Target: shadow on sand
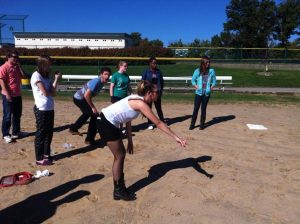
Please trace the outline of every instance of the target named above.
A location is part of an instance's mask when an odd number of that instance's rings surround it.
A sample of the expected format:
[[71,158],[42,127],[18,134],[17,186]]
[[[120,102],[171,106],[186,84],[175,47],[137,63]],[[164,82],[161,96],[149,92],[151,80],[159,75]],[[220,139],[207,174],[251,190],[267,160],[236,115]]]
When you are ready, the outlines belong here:
[[[192,115],[183,115],[185,116],[171,118],[167,118],[165,119],[166,121],[165,123],[170,126],[176,123],[182,122],[192,117],[190,116]],[[133,125],[132,127],[132,131],[134,132],[138,132],[142,130],[144,130],[148,128],[148,123],[146,122],[136,125]]]
[[209,178],[213,178],[213,175],[208,173],[204,170],[201,167],[198,163],[205,162],[210,160],[213,158],[210,156],[201,156],[197,158],[187,158],[182,160],[167,162],[161,163],[153,166],[148,170],[149,174],[148,177],[146,177],[142,179],[131,185],[128,189],[130,192],[134,193],[158,180],[171,170],[191,167],[195,169],[198,172],[203,174]]
[[66,158],[74,156],[80,154],[86,153],[94,150],[98,148],[104,148],[106,145],[106,143],[100,139],[97,143],[96,145],[88,145],[84,147],[78,148],[68,151],[55,155],[54,157],[56,161]]
[[[53,132],[60,132],[65,130],[69,128],[71,126],[69,125],[64,125],[62,126],[61,126],[53,128]],[[26,138],[31,136],[35,136],[36,132],[25,132],[27,133],[22,136],[17,139],[21,139]]]
[[70,203],[80,199],[90,194],[90,191],[80,190],[71,193],[67,195],[63,198],[56,200],[55,199],[60,197],[69,192],[73,190],[80,185],[95,182],[103,178],[105,176],[101,174],[93,174],[79,179],[70,181],[63,184],[47,191],[31,196],[24,200],[20,202],[10,206],[0,211],[0,223],[5,223],[9,224],[11,223],[16,224],[20,223],[25,224],[35,224],[42,223],[54,215],[56,211],[59,206],[66,203]]
[[[225,116],[221,116],[212,118],[213,119],[205,123],[204,128],[208,128],[210,126],[215,125],[219,123],[224,122],[235,119],[237,117],[234,115],[229,115]],[[195,127],[195,128],[200,126],[198,125],[196,126]]]

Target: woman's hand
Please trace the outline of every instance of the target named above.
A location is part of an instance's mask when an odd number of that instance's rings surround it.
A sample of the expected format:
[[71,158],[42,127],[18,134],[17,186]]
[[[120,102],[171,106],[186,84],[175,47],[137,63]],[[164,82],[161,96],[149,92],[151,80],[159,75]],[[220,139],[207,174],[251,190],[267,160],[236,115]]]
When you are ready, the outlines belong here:
[[175,139],[178,143],[180,143],[182,147],[184,147],[188,144],[187,143],[185,139],[182,139],[176,136]]
[[196,85],[194,86],[196,90],[198,89],[198,85]]
[[56,72],[55,75],[55,79],[58,80],[61,78],[62,74],[60,72]]
[[93,114],[99,115],[99,114],[96,108],[94,107],[92,107]]
[[12,98],[10,94],[8,94],[7,93],[6,98],[8,102],[12,102]]
[[133,154],[134,153],[133,148],[133,143],[129,141],[127,145],[127,151],[129,154]]

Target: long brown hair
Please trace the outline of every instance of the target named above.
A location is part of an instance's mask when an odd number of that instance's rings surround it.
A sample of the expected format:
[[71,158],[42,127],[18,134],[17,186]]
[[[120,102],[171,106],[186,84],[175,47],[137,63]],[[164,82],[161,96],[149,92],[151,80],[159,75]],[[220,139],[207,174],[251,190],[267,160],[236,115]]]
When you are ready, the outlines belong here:
[[200,74],[200,75],[204,75],[202,74],[207,75],[209,71],[209,69],[211,67],[206,67],[206,62],[209,61],[210,63],[210,58],[207,56],[203,56],[201,59],[199,68]]
[[149,81],[147,80],[143,80],[139,82],[137,86],[137,94],[140,96],[145,96],[147,92],[151,92],[155,91],[156,86]]
[[37,70],[43,77],[48,78],[49,78],[49,74],[50,72],[48,64],[51,63],[51,59],[50,56],[46,55],[41,55],[43,56],[38,57],[37,62]]

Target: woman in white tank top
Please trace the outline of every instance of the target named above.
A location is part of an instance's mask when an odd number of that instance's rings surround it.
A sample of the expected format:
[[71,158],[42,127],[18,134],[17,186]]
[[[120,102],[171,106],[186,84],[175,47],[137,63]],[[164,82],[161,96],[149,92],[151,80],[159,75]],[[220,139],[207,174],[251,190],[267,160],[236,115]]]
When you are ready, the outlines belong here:
[[131,95],[103,109],[97,123],[100,136],[107,144],[114,156],[114,160],[112,169],[114,182],[114,189],[113,198],[116,200],[121,200],[130,201],[136,199],[135,195],[128,192],[124,182],[124,175],[123,171],[126,152],[121,136],[120,123],[126,123],[127,135],[128,139],[127,152],[133,155],[133,147],[131,127],[131,120],[135,119],[141,113],[153,122],[157,127],[170,136],[183,147],[187,145],[186,140],[179,137],[163,122],[156,117],[148,105],[148,103],[154,102],[158,98],[157,87],[148,81],[142,81],[138,84],[137,95]]

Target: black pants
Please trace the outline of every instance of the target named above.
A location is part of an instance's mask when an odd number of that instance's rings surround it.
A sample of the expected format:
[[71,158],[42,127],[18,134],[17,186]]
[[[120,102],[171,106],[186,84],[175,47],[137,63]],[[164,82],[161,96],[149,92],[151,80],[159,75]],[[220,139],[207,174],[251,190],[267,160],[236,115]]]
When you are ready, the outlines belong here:
[[45,155],[49,156],[50,154],[50,147],[52,140],[53,136],[54,118],[54,110],[50,111],[40,111],[35,105],[34,108],[33,108],[36,120],[36,128],[37,130],[35,136],[35,140],[34,144],[35,146],[35,150],[36,160],[43,160],[44,156]]
[[195,94],[194,107],[191,123],[191,125],[193,125],[194,126],[196,122],[199,109],[201,104],[201,114],[200,125],[201,123],[203,124],[205,123],[206,115],[207,104],[208,104],[210,96],[206,96],[205,94],[201,95]]
[[[156,100],[154,103],[157,113],[158,116],[161,121],[164,121],[164,117],[161,105],[161,96],[160,94],[157,98],[157,102]],[[148,119],[148,124],[152,124],[152,121]],[[150,108],[152,108],[152,103],[149,104]]]
[[76,121],[76,122],[71,125],[70,128],[73,131],[78,131],[87,121],[90,118],[86,140],[92,141],[95,137],[97,132],[97,124],[96,126],[97,115],[93,113],[92,109],[91,108],[85,99],[79,100],[75,98],[73,98],[73,100],[76,106],[78,106],[82,113]]

